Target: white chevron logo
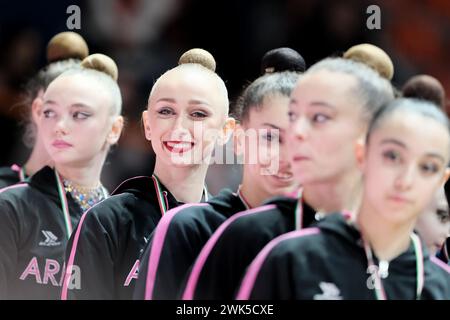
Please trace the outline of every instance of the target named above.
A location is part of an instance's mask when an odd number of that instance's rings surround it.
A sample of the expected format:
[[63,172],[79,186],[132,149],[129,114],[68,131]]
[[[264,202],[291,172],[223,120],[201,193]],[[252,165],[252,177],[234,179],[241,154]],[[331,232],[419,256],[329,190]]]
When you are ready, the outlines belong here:
[[49,247],[62,245],[61,244],[61,242],[56,240],[58,240],[58,239],[51,231],[43,230],[41,230],[45,238],[45,240],[40,242],[39,245],[40,246],[45,246]]

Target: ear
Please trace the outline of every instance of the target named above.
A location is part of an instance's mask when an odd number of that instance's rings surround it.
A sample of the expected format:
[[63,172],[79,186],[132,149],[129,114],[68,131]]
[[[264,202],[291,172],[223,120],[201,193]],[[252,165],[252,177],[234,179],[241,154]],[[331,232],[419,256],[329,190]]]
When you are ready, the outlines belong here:
[[114,121],[110,133],[108,134],[107,141],[110,145],[113,145],[117,143],[120,137],[121,133],[123,129],[124,124],[124,120],[122,116],[118,116]]
[[355,142],[355,152],[356,162],[358,167],[362,172],[364,171],[366,156],[366,146],[364,140],[361,138]]
[[32,118],[33,122],[37,124],[42,114],[43,99],[40,97],[38,97],[34,99],[31,106],[31,110]]
[[233,144],[234,152],[236,156],[240,156],[244,154],[245,150],[245,133],[244,129],[241,124],[236,124],[233,136]]
[[148,118],[148,112],[146,109],[142,114],[142,121],[143,123],[145,136],[148,141],[151,141],[151,133],[150,126]]
[[219,145],[224,145],[228,142],[236,127],[236,122],[234,118],[230,117],[229,116],[226,120],[224,125],[222,129],[221,135],[217,141]]
[[442,179],[442,186],[446,183],[450,176],[450,168],[448,167],[447,167],[444,172],[444,175]]

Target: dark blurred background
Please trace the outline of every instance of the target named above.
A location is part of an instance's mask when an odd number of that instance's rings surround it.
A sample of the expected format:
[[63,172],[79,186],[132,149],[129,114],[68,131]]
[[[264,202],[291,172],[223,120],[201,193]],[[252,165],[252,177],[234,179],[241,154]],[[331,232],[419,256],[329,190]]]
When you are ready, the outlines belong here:
[[[119,83],[124,97],[124,114],[128,123],[118,146],[112,151],[104,171],[104,183],[111,189],[124,179],[134,175],[151,174],[153,166],[153,154],[142,133],[139,121],[153,83],[166,70],[175,66],[180,55],[189,48],[200,47],[212,52],[217,62],[217,72],[227,84],[231,101],[235,99],[244,85],[258,76],[260,59],[265,52],[276,47],[287,46],[295,49],[303,55],[308,66],[329,55],[340,55],[351,46],[363,42],[369,42],[381,47],[391,56],[395,66],[394,84],[399,87],[412,75],[420,73],[431,74],[442,82],[448,94],[450,87],[450,0],[400,0],[390,1],[340,0],[332,1],[310,0],[103,0],[77,1],[73,0],[7,1],[1,0],[0,8],[0,165],[22,164],[29,152],[23,144],[19,105],[24,82],[45,64],[45,47],[50,38],[57,33],[68,30],[66,23],[70,15],[66,11],[71,4],[81,8],[81,30],[72,30],[79,33],[87,40],[91,53],[102,52],[114,57],[119,67]],[[239,170],[234,166],[215,165],[208,177],[211,193],[224,186],[235,186],[239,180]],[[381,30],[369,30],[365,23],[370,16],[365,9],[374,3],[381,8]]]

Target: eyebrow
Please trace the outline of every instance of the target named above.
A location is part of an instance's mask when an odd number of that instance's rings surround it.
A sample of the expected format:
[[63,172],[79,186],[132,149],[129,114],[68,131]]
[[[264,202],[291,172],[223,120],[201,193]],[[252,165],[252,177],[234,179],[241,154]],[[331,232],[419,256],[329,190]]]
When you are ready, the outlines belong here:
[[[313,101],[308,105],[313,106],[325,107],[335,110],[333,109],[337,109],[336,108],[335,106],[323,101]],[[289,102],[289,104],[297,104],[298,102],[295,98],[291,98]]]
[[56,105],[56,102],[52,100],[44,100],[44,103],[42,104],[49,104]]
[[[188,101],[188,104],[192,105],[198,105],[200,104],[205,105],[210,105],[209,103],[203,100],[196,99],[192,99]],[[172,98],[161,98],[157,100],[156,103],[161,102],[167,102],[175,104],[176,102],[176,100]]]
[[313,101],[309,104],[312,106],[317,106],[326,107],[332,109],[336,109],[335,106],[332,105],[326,102],[322,101]]
[[284,129],[281,128],[273,124],[269,123],[263,123],[264,126],[268,126],[274,129],[284,132]]
[[176,100],[172,98],[161,98],[157,100],[156,103],[161,102],[177,103],[176,102]]
[[72,104],[71,107],[82,108],[92,109],[92,107],[88,105],[81,103],[74,103],[76,104]]
[[[69,106],[71,107],[80,108],[84,108],[92,110],[93,108],[90,106],[83,103],[75,103]],[[51,100],[46,100],[45,102],[44,100],[44,105],[47,104],[54,105],[58,105],[55,101]]]
[[381,142],[381,144],[394,144],[405,149],[408,149],[406,145],[402,142],[396,139],[392,138],[386,138],[388,139],[383,139]]
[[[381,142],[381,144],[394,144],[404,149],[408,149],[406,145],[402,142],[396,139],[390,138],[388,139],[383,139]],[[444,162],[446,161],[443,156],[437,153],[431,152],[429,152],[425,154],[427,157],[431,157],[440,159],[443,163]]]

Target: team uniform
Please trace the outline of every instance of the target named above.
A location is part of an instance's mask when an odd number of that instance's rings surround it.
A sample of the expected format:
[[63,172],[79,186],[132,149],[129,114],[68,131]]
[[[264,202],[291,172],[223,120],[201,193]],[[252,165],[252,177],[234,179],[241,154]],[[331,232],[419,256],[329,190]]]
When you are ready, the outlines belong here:
[[450,299],[450,268],[434,257],[429,257],[426,247],[416,234],[412,234],[409,248],[388,263],[380,263],[368,244],[362,238],[356,227],[342,213],[336,213],[320,221],[315,227],[289,233],[274,240],[264,248],[250,266],[242,282],[237,299],[301,299],[330,300],[355,299]]
[[267,201],[263,206],[236,214],[223,223],[208,241],[197,258],[187,281],[182,298],[187,299],[232,299],[234,296],[247,267],[263,247],[270,241],[276,237],[287,232],[306,227],[315,221],[315,212],[307,205],[301,202],[298,197],[285,197],[279,196]]
[[79,288],[71,288],[70,284],[77,280],[67,277],[64,282],[61,299],[132,299],[135,282],[138,276],[139,264],[139,258],[152,232],[165,212],[180,205],[173,195],[158,180],[156,176],[151,177],[138,177],[130,179],[124,182],[113,192],[111,197],[93,207],[83,215],[77,229],[73,234],[68,245],[66,254],[68,269],[74,267],[80,270],[81,275]]
[[25,182],[0,190],[0,299],[59,299],[62,281],[65,271],[64,257],[66,245],[73,226],[76,226],[82,214],[82,209],[69,193],[63,192],[62,180],[54,170],[48,167],[44,167]]
[[206,203],[196,204],[186,204],[173,210],[163,217],[152,235],[152,239],[147,246],[141,259],[141,271],[136,284],[134,298],[139,299],[177,299],[187,274],[203,246],[214,232],[223,222],[234,214],[248,208],[244,200],[239,193],[235,193],[225,188],[216,196],[211,199]]
[[437,257],[444,262],[450,265],[450,257],[449,259],[450,253],[450,237],[448,237],[444,243],[441,249],[437,254]]
[[25,180],[26,177],[23,168],[19,167],[19,166],[15,164],[10,167],[1,167],[0,170],[0,189],[13,185]]

